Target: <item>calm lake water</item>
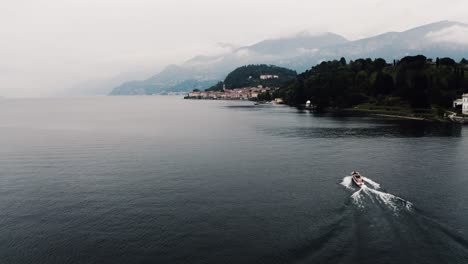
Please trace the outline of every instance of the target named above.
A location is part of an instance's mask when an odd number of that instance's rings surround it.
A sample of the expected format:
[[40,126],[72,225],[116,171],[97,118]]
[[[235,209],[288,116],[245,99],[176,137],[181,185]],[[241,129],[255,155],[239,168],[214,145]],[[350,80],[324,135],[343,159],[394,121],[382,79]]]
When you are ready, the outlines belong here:
[[[97,98],[11,99],[0,101],[0,263],[399,263],[468,263],[468,127],[374,118],[314,114],[283,106],[254,106],[249,102],[189,101],[176,97],[95,97]],[[352,170],[358,170],[368,178],[367,186],[359,192],[346,177]]]

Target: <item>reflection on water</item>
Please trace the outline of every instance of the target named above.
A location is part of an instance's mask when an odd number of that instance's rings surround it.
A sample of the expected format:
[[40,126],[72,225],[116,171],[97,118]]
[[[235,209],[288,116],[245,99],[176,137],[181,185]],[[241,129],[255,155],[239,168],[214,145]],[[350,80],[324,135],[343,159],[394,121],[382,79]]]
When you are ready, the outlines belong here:
[[311,138],[329,138],[350,137],[361,138],[384,137],[460,137],[462,129],[460,125],[446,124],[429,124],[421,122],[414,123],[406,122],[397,122],[379,126],[355,127],[291,127],[264,129],[265,133],[277,136],[288,137]]
[[226,108],[231,109],[252,109],[259,110],[261,109],[257,106],[249,104],[250,105],[229,105],[225,106]]
[[270,135],[284,137],[311,138],[337,138],[341,137],[362,138],[385,137],[403,138],[406,137],[461,137],[462,133],[462,125],[449,123],[442,123],[410,120],[382,117],[361,113],[317,113],[289,107],[282,105],[254,105],[250,102],[243,102],[232,105],[225,105],[224,107],[230,109],[234,109],[247,112],[257,111],[261,111],[266,114],[277,115],[297,115],[301,117],[300,122],[293,123],[289,125],[261,127],[263,132]]
[[385,137],[393,137],[397,138],[406,137],[460,137],[462,134],[462,125],[449,123],[441,123],[398,119],[381,117],[364,114],[336,113],[314,113],[298,110],[302,117],[301,124],[296,123],[289,126],[275,127],[271,127],[264,129],[264,133],[276,136],[287,137],[310,138],[337,138],[341,137],[362,138]]

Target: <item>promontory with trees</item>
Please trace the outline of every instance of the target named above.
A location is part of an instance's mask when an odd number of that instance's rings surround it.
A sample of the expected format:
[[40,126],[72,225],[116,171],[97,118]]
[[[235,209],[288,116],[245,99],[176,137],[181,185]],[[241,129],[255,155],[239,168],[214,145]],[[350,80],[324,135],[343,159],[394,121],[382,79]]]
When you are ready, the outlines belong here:
[[332,61],[325,61],[300,74],[287,84],[276,90],[273,96],[283,98],[286,104],[297,106],[303,105],[308,99],[318,110],[341,109],[350,109],[366,111],[384,112],[412,116],[426,117],[430,119],[443,116],[446,109],[451,109],[453,100],[460,97],[464,93],[468,92],[468,60],[462,59],[459,63],[449,58],[437,58],[433,60],[419,54],[418,56],[406,56],[400,60],[389,63],[382,59],[359,59],[347,62],[344,58]]
[[[258,64],[260,65],[248,65],[237,68],[235,70],[228,74],[224,81],[225,82],[219,82],[215,85],[206,90],[209,91],[222,91],[224,86],[227,89],[231,89],[247,87],[256,87],[260,85],[267,87],[280,87],[285,85],[296,78],[297,74],[295,71],[285,68],[272,65]],[[276,76],[279,78],[262,78],[262,76]]]

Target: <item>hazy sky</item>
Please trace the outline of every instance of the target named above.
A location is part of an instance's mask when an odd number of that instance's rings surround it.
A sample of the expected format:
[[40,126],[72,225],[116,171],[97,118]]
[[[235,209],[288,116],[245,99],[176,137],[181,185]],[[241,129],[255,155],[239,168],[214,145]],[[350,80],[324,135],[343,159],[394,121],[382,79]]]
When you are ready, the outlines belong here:
[[340,34],[349,39],[367,37],[387,31],[400,31],[427,23],[445,20],[468,22],[468,0],[283,0],[127,0],[0,0],[0,96],[50,96],[62,94],[64,90],[76,89],[102,81],[102,85],[130,78],[143,78],[155,73],[168,63],[180,63],[194,55],[221,52],[222,48],[216,43],[230,43],[238,45],[252,44],[263,39],[291,34],[305,30],[316,32],[330,31]]

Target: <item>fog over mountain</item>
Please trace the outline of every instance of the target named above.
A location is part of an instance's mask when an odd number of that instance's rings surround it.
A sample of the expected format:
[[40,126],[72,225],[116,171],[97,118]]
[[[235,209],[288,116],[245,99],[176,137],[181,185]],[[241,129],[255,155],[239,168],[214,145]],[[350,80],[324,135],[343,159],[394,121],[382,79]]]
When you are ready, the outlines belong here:
[[429,57],[451,57],[457,60],[468,56],[468,25],[460,22],[442,21],[399,32],[388,32],[372,37],[351,41],[339,35],[332,33],[311,34],[303,32],[292,36],[261,41],[253,45],[236,48],[229,52],[214,56],[197,56],[180,65],[170,65],[159,73],[146,80],[126,82],[112,90],[112,95],[135,95],[177,91],[187,91],[195,88],[200,89],[207,88],[216,82],[223,79],[231,71],[237,67],[248,64],[256,64],[267,63],[289,68],[301,72],[324,60],[338,59],[344,56],[347,60],[361,58],[383,58],[389,61],[402,58],[407,55],[414,55],[423,54]]
[[[150,79],[154,89],[162,85],[167,89],[178,90],[193,86],[203,85],[222,78],[237,66],[252,62],[273,63],[291,67],[298,70],[308,68],[316,61],[337,55],[333,49],[343,45],[353,54],[363,53],[357,41],[354,46],[346,46],[347,42],[368,38],[386,32],[398,32],[437,21],[447,20],[468,23],[468,0],[395,0],[391,1],[379,0],[296,0],[290,1],[274,0],[100,0],[19,0],[15,1],[2,1],[0,12],[0,97],[30,97],[106,95],[114,88],[132,80]],[[429,42],[442,44],[453,43],[463,45],[467,42],[463,25],[453,25],[426,35]],[[146,85],[136,82],[138,93]],[[176,71],[177,78],[171,75],[177,67],[185,69]],[[333,32],[319,36],[317,32]],[[164,70],[170,64],[178,65]],[[162,76],[150,77],[162,72]]]

